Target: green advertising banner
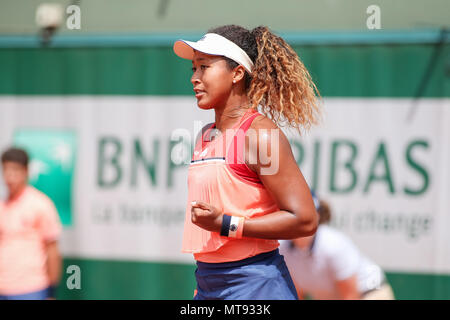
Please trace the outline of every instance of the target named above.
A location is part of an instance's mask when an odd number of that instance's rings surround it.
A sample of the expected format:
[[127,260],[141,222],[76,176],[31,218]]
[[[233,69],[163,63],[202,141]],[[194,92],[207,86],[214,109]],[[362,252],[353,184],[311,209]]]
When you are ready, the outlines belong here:
[[61,221],[64,226],[70,226],[72,223],[72,193],[75,163],[76,147],[76,133],[69,131],[22,129],[18,129],[14,135],[14,144],[24,148],[30,154],[29,177],[29,183],[50,197],[55,204],[60,216]]
[[[73,299],[191,299],[195,288],[195,266],[192,256],[180,253],[187,192],[187,167],[172,157],[179,145],[173,138],[173,131],[182,128],[193,134],[194,121],[212,122],[214,115],[198,109],[192,91],[190,63],[175,56],[170,45],[143,43],[136,45],[83,45],[39,47],[9,46],[0,49],[0,148],[13,144],[24,146],[32,156],[31,183],[53,198],[65,226],[61,246],[66,270],[70,265],[80,266],[81,274],[81,289],[67,289],[66,281],[70,274],[64,273],[57,297]],[[449,224],[450,156],[449,110],[450,84],[448,73],[450,46],[448,42],[376,43],[341,43],[295,44],[294,48],[308,68],[324,99],[326,122],[304,137],[291,136],[290,140],[294,155],[308,182],[330,201],[335,213],[333,225],[349,235],[359,248],[384,269],[398,299],[450,299],[450,239],[446,229]]]

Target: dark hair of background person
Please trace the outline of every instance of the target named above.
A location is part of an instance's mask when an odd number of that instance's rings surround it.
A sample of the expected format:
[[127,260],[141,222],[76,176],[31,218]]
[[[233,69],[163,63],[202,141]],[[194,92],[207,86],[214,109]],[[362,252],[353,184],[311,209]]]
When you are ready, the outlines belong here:
[[29,161],[29,157],[26,151],[22,149],[14,147],[11,147],[4,151],[1,156],[1,160],[2,164],[6,162],[12,162],[17,163],[27,168],[28,166]]
[[319,207],[317,210],[317,211],[319,214],[319,224],[326,224],[330,222],[331,218],[331,210],[329,205],[326,201],[322,200],[320,200],[319,203]]

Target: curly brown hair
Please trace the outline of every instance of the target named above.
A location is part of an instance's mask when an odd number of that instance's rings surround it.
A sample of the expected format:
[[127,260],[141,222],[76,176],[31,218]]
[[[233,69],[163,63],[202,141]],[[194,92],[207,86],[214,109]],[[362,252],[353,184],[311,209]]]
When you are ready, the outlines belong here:
[[[245,86],[247,90],[247,94],[251,102],[251,108],[256,109],[261,105],[261,112],[281,127],[287,125],[297,129],[301,133],[319,122],[321,114],[319,103],[320,94],[308,71],[296,53],[286,41],[272,32],[266,26],[259,26],[250,31],[240,26],[234,25],[227,25],[211,29],[207,32],[218,34],[232,41],[244,50],[253,62],[254,66],[251,75],[246,72],[245,81]],[[230,59],[226,58],[230,68],[237,67],[237,63]]]

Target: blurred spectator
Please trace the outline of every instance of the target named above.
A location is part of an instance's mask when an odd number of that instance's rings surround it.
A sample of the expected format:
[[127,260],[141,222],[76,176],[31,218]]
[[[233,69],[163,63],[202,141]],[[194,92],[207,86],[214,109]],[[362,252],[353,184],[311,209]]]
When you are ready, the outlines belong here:
[[0,300],[7,300],[30,299],[36,300],[54,298],[54,289],[60,278],[62,261],[58,247],[58,241],[62,228],[57,211],[52,201],[44,194],[28,184],[28,167],[29,157],[23,149],[11,148],[2,153],[1,160],[3,176],[8,192],[8,197],[4,202],[0,201]]
[[313,194],[314,201],[319,215],[319,226],[315,235],[281,242],[280,251],[284,256],[300,298],[325,299],[334,299],[394,300],[394,296],[391,287],[388,283],[384,274],[380,267],[364,256],[347,236],[341,232],[327,225],[331,218],[331,211],[329,206],[324,200],[319,201]]

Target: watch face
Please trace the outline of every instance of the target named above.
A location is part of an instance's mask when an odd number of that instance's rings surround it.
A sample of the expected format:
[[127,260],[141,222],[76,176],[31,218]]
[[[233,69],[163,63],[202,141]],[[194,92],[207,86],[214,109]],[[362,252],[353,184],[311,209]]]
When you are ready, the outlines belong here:
[[230,231],[234,231],[233,232],[237,230],[237,225],[235,224],[231,224],[230,227]]

